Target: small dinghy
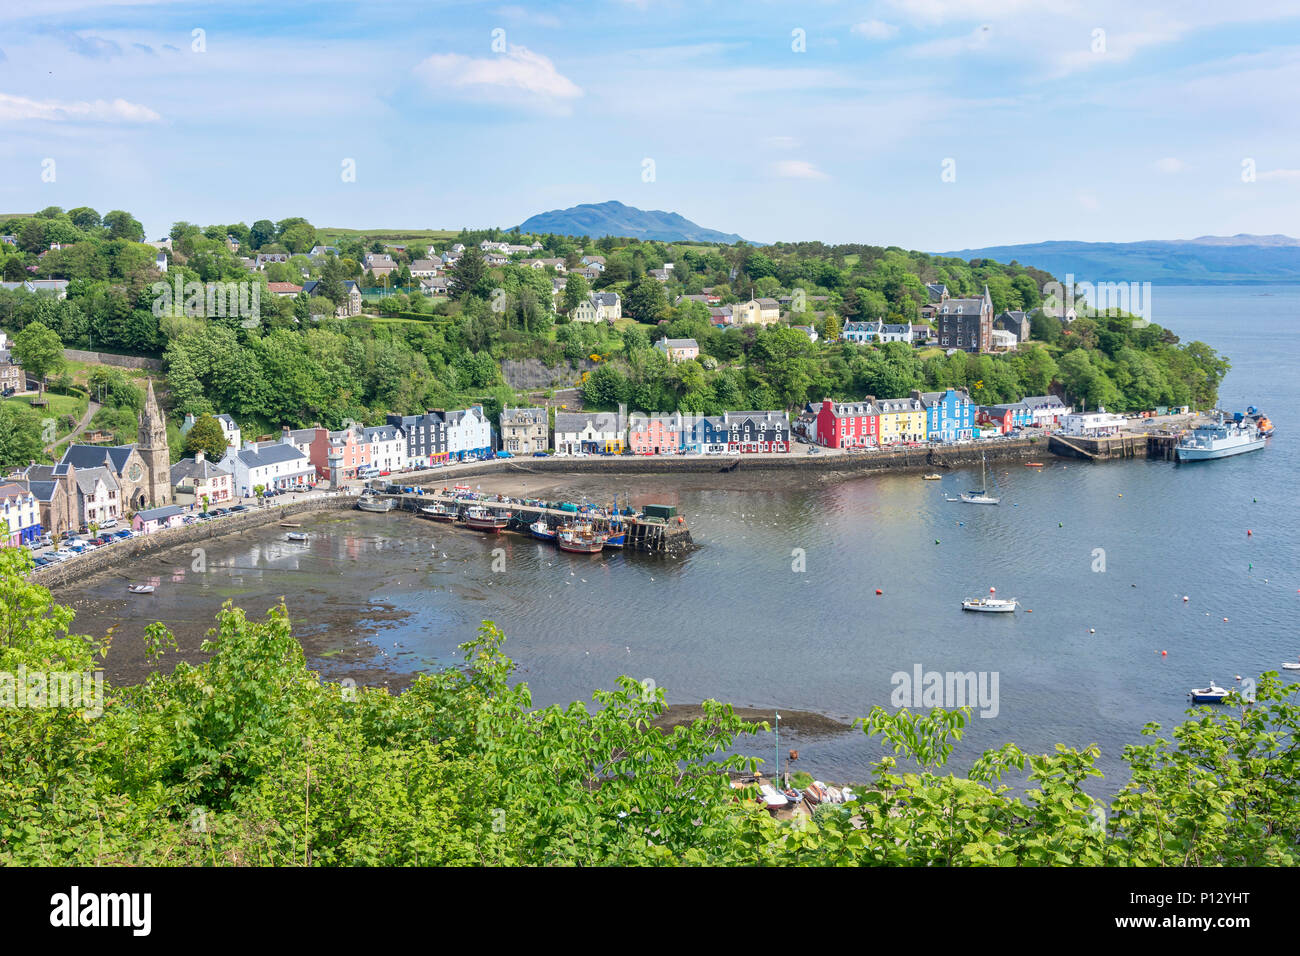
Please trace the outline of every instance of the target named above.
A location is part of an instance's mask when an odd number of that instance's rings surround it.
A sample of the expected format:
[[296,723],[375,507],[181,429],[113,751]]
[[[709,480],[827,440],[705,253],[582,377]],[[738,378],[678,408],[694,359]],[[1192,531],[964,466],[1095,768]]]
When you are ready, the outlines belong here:
[[942,475],[935,473],[930,473],[922,476],[923,480],[931,481],[938,480],[942,480]]
[[768,809],[774,811],[788,806],[790,802],[786,796],[780,792],[772,784],[762,784],[759,788],[761,796]]
[[1194,703],[1219,704],[1223,702],[1229,692],[1211,681],[1208,687],[1190,690],[1188,695]]
[[307,533],[297,532],[291,532],[286,535],[287,540],[294,542],[305,542],[309,539]]
[[1300,670],[1300,662],[1288,661],[1290,662],[1283,662],[1281,666],[1283,669],[1292,670]]
[[147,594],[154,593],[155,589],[155,586],[146,584],[134,584],[128,586],[127,590],[131,593],[138,594]]

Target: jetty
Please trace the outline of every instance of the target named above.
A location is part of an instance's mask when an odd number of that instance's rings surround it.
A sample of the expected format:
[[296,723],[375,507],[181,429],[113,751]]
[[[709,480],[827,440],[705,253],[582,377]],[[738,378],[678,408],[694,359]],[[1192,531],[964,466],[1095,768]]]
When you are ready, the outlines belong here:
[[469,498],[438,492],[426,492],[419,494],[404,493],[379,495],[394,500],[395,509],[421,515],[421,508],[437,501],[459,517],[469,507],[477,505],[510,517],[505,531],[530,536],[529,526],[540,518],[547,519],[551,524],[558,525],[577,520],[591,523],[597,532],[607,532],[612,524],[619,524],[626,532],[624,549],[650,554],[677,555],[695,548],[687,523],[681,516],[662,518],[644,515],[624,515],[614,516],[574,511],[542,504],[513,501],[495,501],[488,497]]

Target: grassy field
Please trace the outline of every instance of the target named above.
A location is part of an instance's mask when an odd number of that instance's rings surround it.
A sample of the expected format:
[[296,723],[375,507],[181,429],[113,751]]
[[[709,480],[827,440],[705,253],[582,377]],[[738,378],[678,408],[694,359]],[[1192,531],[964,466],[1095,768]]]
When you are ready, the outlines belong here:
[[365,229],[317,228],[317,236],[322,244],[329,244],[341,238],[355,238],[364,237],[369,240],[387,243],[428,243],[434,241],[444,241],[456,238],[460,234],[460,230],[439,230]]
[[[87,406],[84,398],[52,394],[47,392],[44,397],[49,403],[46,408],[32,408],[32,402],[35,396],[31,395],[16,396],[1,400],[5,404],[15,407],[25,416],[39,423],[48,418],[54,419],[56,423],[55,438],[61,438],[69,433],[85,412]],[[65,416],[70,416],[72,420],[72,427],[65,420]]]

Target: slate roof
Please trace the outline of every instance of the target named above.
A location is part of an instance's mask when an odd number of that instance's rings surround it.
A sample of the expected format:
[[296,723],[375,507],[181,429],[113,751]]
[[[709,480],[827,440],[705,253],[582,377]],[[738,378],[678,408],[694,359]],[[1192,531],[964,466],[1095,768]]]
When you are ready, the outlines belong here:
[[195,478],[205,480],[221,475],[231,475],[230,471],[205,458],[201,463],[192,457],[178,461],[170,470],[170,482],[174,486],[187,479]]
[[128,459],[136,445],[104,446],[73,444],[67,448],[61,460],[61,464],[70,464],[77,470],[98,467],[109,467],[117,475],[123,474]]

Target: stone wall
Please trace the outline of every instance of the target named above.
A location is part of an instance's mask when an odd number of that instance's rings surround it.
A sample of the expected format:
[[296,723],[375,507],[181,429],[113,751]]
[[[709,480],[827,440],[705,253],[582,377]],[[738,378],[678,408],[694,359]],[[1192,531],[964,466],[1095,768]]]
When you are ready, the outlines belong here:
[[795,470],[828,474],[864,474],[892,471],[915,471],[979,465],[982,455],[990,462],[1036,458],[1049,454],[1047,442],[1040,438],[982,442],[970,445],[908,448],[872,453],[832,454],[825,450],[813,455],[807,453],[808,446],[796,444],[793,451],[785,455],[744,455],[693,457],[596,456],[585,458],[518,458],[490,461],[444,473],[440,470],[396,477],[394,483],[437,487],[454,484],[466,478],[490,474],[561,472],[591,474],[625,474],[712,473],[727,471],[761,472]]
[[314,512],[351,509],[355,507],[356,497],[340,495],[336,497],[308,499],[253,510],[124,540],[72,559],[37,569],[29,577],[34,583],[53,588],[129,562],[134,558],[279,522],[293,515]]
[[64,349],[63,354],[67,360],[72,361],[89,362],[131,369],[147,369],[159,371],[163,368],[160,360],[140,357],[98,352],[69,349]]

